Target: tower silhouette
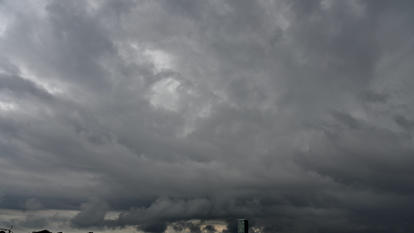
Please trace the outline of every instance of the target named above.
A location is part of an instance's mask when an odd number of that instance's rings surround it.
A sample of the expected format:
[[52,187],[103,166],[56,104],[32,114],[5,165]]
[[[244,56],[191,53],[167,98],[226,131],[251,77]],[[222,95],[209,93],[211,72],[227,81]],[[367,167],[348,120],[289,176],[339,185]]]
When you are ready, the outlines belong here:
[[246,219],[238,219],[238,229],[237,233],[248,233],[248,220]]

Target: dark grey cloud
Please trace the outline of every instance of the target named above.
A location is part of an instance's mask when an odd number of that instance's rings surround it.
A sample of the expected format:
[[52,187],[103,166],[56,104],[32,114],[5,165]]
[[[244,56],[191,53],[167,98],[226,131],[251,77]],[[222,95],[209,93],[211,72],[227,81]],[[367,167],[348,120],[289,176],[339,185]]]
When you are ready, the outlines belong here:
[[[23,3],[16,1],[0,1],[0,178],[0,209],[20,210],[25,217],[11,222],[23,228],[43,228],[58,222],[76,228],[118,228],[133,227],[146,232],[182,231],[203,232],[220,232],[221,228],[207,221],[221,221],[229,224],[226,232],[234,232],[234,219],[245,217],[252,221],[252,230],[259,232],[412,232],[414,194],[412,186],[414,107],[412,67],[414,40],[412,1],[328,0],[261,0],[191,1],[181,0],[137,1],[128,0],[116,1],[33,1]],[[32,213],[53,210],[78,210],[71,219],[39,216]],[[120,214],[108,218],[114,211]]]
[[108,205],[105,202],[97,200],[93,200],[90,202],[82,204],[81,209],[81,210],[71,221],[72,224],[76,227],[83,227],[98,226],[103,224],[105,215],[108,209]]

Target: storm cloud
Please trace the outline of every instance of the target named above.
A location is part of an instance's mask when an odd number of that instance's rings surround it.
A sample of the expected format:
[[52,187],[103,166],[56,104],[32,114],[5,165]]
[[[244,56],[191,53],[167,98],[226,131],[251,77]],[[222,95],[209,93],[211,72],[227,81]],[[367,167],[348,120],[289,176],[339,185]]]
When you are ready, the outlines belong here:
[[[2,0],[0,4],[0,211],[18,211],[22,217],[0,219],[2,224],[15,224],[18,229],[67,226],[75,231],[89,228],[126,230],[130,227],[145,232],[234,232],[234,219],[249,218],[253,232],[361,232],[413,232],[414,202],[414,147],[413,140],[414,118],[414,65],[414,5],[413,1],[353,0],[213,0],[209,1],[173,0],[135,1],[131,0],[15,1]],[[73,211],[66,215],[35,215],[40,211]]]

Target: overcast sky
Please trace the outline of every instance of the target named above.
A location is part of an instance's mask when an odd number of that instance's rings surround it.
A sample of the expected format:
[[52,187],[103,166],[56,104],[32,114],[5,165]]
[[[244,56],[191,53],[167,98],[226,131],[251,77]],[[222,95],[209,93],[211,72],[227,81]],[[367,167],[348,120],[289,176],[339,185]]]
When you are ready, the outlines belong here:
[[48,228],[76,232],[116,230],[126,232],[234,232],[235,218],[249,218],[255,232],[272,233],[402,233],[414,230],[414,1],[391,0],[84,0],[0,0],[0,226],[16,225],[16,233]]

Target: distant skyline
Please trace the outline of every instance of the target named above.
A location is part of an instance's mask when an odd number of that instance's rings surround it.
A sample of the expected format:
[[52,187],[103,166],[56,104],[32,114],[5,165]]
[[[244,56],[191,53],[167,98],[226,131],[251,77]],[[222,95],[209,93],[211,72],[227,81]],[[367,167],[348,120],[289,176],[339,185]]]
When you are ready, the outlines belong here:
[[67,233],[116,231],[126,233],[237,232],[237,218],[247,218],[254,233],[398,233],[414,232],[414,188],[414,93],[414,0],[208,0],[0,0],[0,226],[15,225],[15,233],[45,229]]

